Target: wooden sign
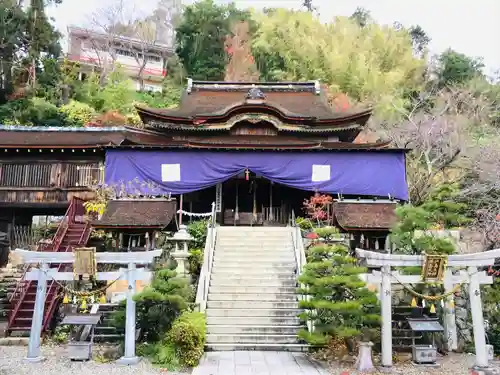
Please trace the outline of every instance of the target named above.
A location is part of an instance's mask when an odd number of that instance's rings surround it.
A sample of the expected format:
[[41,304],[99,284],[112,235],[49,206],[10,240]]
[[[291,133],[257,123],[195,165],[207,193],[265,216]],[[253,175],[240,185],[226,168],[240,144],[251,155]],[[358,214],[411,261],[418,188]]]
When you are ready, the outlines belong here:
[[95,254],[96,250],[95,246],[90,248],[74,248],[73,252],[75,256],[74,267],[74,273],[75,277],[81,276],[86,279],[90,277],[94,277],[97,271],[96,258]]
[[422,269],[422,281],[442,281],[444,276],[444,272],[446,267],[447,261],[447,255],[425,255],[424,262]]

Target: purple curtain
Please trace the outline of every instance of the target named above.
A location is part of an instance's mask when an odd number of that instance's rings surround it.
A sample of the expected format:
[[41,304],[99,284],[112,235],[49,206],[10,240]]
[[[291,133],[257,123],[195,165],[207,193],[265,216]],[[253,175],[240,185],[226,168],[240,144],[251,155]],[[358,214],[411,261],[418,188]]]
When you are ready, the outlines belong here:
[[364,195],[386,197],[390,195],[397,199],[408,200],[408,193],[405,172],[405,156],[403,151],[342,151],[320,152],[256,152],[176,151],[120,150],[114,149],[106,151],[105,183],[110,185],[125,184],[130,181],[135,181],[141,184],[141,190],[147,185],[153,185],[159,194],[183,194],[210,187],[243,172],[247,169],[277,183],[304,190],[333,194],[340,193],[346,195]]

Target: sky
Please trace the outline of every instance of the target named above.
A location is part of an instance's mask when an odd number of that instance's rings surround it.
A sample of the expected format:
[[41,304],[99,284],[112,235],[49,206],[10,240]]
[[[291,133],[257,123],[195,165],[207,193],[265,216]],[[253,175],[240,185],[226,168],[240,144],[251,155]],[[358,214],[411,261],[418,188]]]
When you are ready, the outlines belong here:
[[[368,10],[376,21],[385,24],[391,24],[397,21],[405,26],[420,25],[432,39],[429,48],[432,54],[438,54],[449,48],[473,57],[482,57],[486,66],[485,71],[488,75],[500,70],[500,0],[361,0],[313,0],[313,4],[317,7],[322,19],[326,21],[335,16],[350,16],[359,6]],[[83,25],[89,22],[89,18],[92,12],[114,2],[114,0],[63,0],[62,4],[54,8],[49,9],[49,14],[55,18],[57,28],[65,34],[68,25],[72,24]],[[303,0],[235,0],[236,5],[242,8],[251,7],[255,8],[270,7],[299,8]],[[157,0],[127,0],[135,4],[139,11],[146,13],[155,8]],[[227,3],[231,0],[215,0],[220,3]],[[184,0],[183,4],[189,4],[194,0]]]

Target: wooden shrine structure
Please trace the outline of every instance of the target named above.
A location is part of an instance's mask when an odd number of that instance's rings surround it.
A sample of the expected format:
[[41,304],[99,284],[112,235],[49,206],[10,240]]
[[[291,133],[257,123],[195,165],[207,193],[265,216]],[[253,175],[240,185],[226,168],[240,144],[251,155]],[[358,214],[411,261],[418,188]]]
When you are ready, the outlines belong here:
[[[366,124],[371,115],[371,108],[351,108],[345,103],[329,104],[326,88],[317,81],[303,82],[209,82],[189,80],[178,108],[166,109],[137,107],[137,111],[144,124],[142,129],[127,127],[94,127],[72,128],[0,126],[0,231],[7,233],[12,249],[16,247],[16,233],[29,230],[33,217],[39,215],[63,215],[72,197],[91,199],[94,194],[91,187],[100,183],[133,178],[151,178],[161,166],[149,163],[138,172],[121,175],[124,170],[113,170],[113,161],[143,154],[146,160],[153,161],[148,155],[190,154],[191,166],[197,167],[205,156],[237,155],[241,160],[229,174],[200,183],[184,181],[185,166],[181,171],[165,164],[163,176],[156,176],[165,196],[176,196],[179,209],[189,212],[210,212],[211,202],[216,201],[217,223],[224,225],[287,225],[293,210],[300,217],[303,200],[317,191],[330,193],[337,201],[333,210],[336,224],[345,232],[352,233],[359,247],[374,248],[377,242],[381,250],[393,218],[395,202],[407,199],[404,184],[404,150],[389,148],[389,142],[378,138],[366,130]],[[314,176],[270,176],[268,172],[288,169],[293,174],[305,167],[286,163],[287,154],[292,162],[305,158],[317,161]],[[282,166],[269,168],[264,165],[275,156],[283,159]],[[289,184],[294,180],[301,183],[300,189]],[[182,181],[161,181],[177,178],[177,171]],[[330,157],[330,164],[321,165]]]

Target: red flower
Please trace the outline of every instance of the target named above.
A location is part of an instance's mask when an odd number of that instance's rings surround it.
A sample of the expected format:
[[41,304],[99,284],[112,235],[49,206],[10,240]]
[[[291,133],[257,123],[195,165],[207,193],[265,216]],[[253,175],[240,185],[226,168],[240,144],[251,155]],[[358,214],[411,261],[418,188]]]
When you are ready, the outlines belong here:
[[317,239],[319,238],[318,234],[314,232],[311,232],[307,234],[306,237],[308,239]]

